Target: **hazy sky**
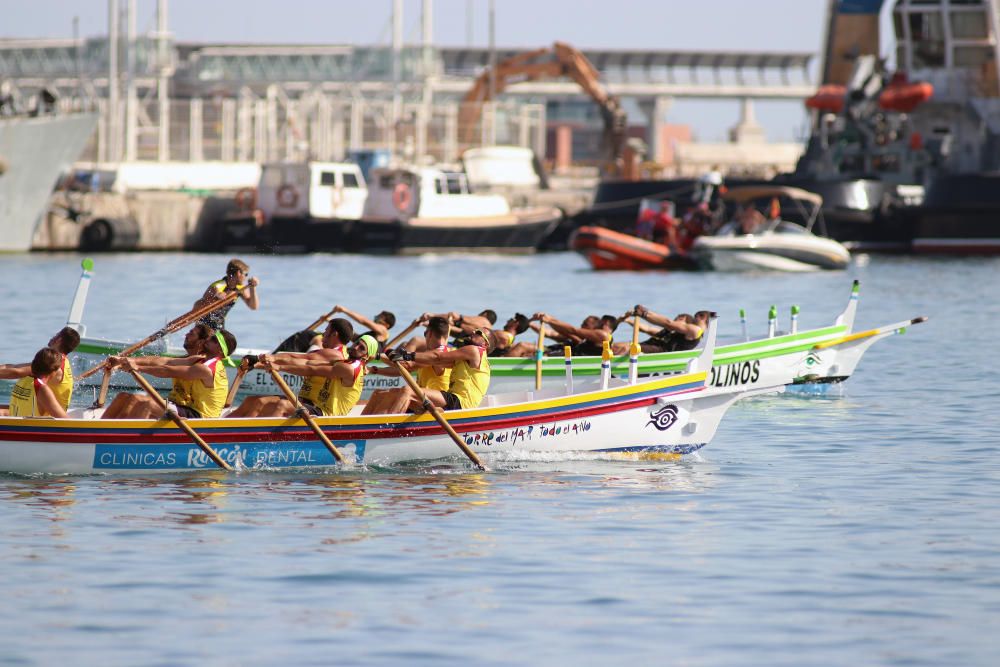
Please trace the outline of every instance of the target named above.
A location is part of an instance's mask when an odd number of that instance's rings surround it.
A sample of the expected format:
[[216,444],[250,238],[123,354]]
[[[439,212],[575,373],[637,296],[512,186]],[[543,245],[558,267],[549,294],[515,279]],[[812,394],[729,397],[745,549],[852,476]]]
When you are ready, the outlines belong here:
[[[496,0],[496,46],[541,47],[560,39],[582,49],[591,48],[820,52],[827,0],[516,0]],[[391,42],[391,0],[169,0],[169,29],[180,42],[371,44]],[[107,34],[107,0],[1,0],[0,38],[71,37],[73,16],[79,17],[82,36],[101,36]],[[471,9],[472,44],[486,47],[488,40],[488,0],[433,0],[435,41],[443,45],[466,45],[468,41]],[[691,124],[701,140],[721,140],[739,115],[737,102],[676,101],[669,114],[669,121]],[[790,140],[802,132],[806,119],[801,103],[758,102],[757,116],[771,140]],[[419,43],[421,0],[404,0],[404,33],[406,42]],[[139,33],[155,30],[156,0],[137,0]]]

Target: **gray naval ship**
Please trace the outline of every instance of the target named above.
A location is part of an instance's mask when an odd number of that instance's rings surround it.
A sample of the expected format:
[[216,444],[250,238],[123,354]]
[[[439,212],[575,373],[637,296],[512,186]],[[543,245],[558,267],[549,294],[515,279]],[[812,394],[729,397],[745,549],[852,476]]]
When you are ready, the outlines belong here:
[[56,112],[53,106],[38,105],[29,113],[20,112],[8,101],[0,100],[0,251],[26,251],[30,249],[35,231],[47,208],[50,197],[60,175],[66,172],[82,152],[97,123],[98,114],[88,112]]

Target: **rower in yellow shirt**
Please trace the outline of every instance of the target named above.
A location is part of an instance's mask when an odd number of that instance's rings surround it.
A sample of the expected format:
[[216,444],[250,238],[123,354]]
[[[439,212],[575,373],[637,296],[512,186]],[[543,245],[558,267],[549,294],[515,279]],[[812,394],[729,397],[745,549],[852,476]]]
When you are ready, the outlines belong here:
[[111,357],[112,365],[129,371],[134,370],[157,377],[190,380],[190,394],[179,398],[184,403],[168,402],[180,417],[191,419],[220,417],[227,397],[229,385],[225,366],[234,364],[229,358],[230,352],[236,348],[237,342],[233,334],[224,329],[217,332],[204,343],[204,358],[193,357],[146,362],[142,358],[120,357]]
[[21,378],[12,389],[8,414],[13,417],[41,417],[45,416],[64,418],[68,416],[48,382],[51,376],[61,369],[64,357],[60,351],[48,346],[38,351],[30,365],[30,375]]
[[[73,388],[73,376],[71,364],[67,356],[78,347],[80,340],[79,332],[70,327],[64,327],[48,341],[48,347],[54,349],[61,354],[59,368],[48,376],[47,383],[54,393],[58,402],[64,410],[68,409],[71,401]],[[30,362],[20,364],[12,364],[0,365],[0,379],[20,379],[30,377],[32,374]]]

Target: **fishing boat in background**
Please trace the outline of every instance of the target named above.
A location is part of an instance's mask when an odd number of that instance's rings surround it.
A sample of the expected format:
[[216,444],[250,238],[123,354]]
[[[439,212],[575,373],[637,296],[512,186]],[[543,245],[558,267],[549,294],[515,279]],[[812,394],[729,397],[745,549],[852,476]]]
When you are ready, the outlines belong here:
[[330,162],[308,161],[263,164],[257,188],[243,188],[235,194],[236,210],[220,223],[219,236],[216,244],[219,249],[285,252],[343,251],[347,245],[355,223],[360,219],[368,193],[366,182],[360,166],[352,162]]
[[[703,268],[724,271],[761,270],[801,271],[845,269],[850,261],[850,254],[847,248],[835,240],[814,234],[814,227],[825,233],[822,215],[822,196],[796,188],[764,185],[730,188],[722,195],[724,199],[741,207],[739,215],[760,217],[760,222],[749,228],[739,219],[731,220],[713,233],[696,238],[691,247],[691,255]],[[790,203],[799,208],[799,218],[805,221],[801,224],[782,218],[782,212]],[[762,200],[768,202],[772,210],[766,220],[754,207],[754,203]]]
[[[705,348],[682,374],[629,381],[609,378],[577,383],[572,390],[557,386],[535,391],[488,395],[479,408],[447,411],[447,421],[472,452],[505,458],[571,452],[652,452],[683,455],[709,444],[729,406],[758,390],[708,387],[707,382],[714,352],[715,322],[706,333]],[[216,465],[185,431],[168,420],[99,420],[100,410],[74,409],[69,419],[0,417],[0,471],[21,474],[65,474],[170,472],[211,468]],[[336,462],[311,428],[297,418],[255,419],[200,419],[184,420],[221,460],[236,468],[310,468],[334,466]],[[428,414],[360,415],[361,405],[344,417],[316,417],[316,424],[345,458],[361,464],[380,465],[454,457],[458,451],[447,431]]]
[[369,192],[361,219],[355,226],[348,249],[357,252],[400,254],[459,251],[499,253],[532,253],[563,217],[559,208],[545,206],[512,208],[503,195],[471,193],[465,172],[428,167],[373,169]]

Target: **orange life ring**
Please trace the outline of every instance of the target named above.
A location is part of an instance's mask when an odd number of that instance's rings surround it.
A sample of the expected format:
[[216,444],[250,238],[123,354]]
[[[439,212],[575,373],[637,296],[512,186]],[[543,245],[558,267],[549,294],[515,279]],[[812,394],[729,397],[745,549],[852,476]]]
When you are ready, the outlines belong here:
[[285,208],[293,208],[298,204],[299,198],[299,194],[297,190],[293,185],[285,184],[280,187],[276,194],[276,198],[279,205]]
[[394,188],[392,197],[393,203],[398,210],[403,211],[409,208],[409,207],[412,202],[412,195],[410,187],[405,183],[397,183]]
[[250,187],[243,187],[237,191],[234,198],[236,207],[238,211],[251,211],[257,208],[257,193],[256,188]]

